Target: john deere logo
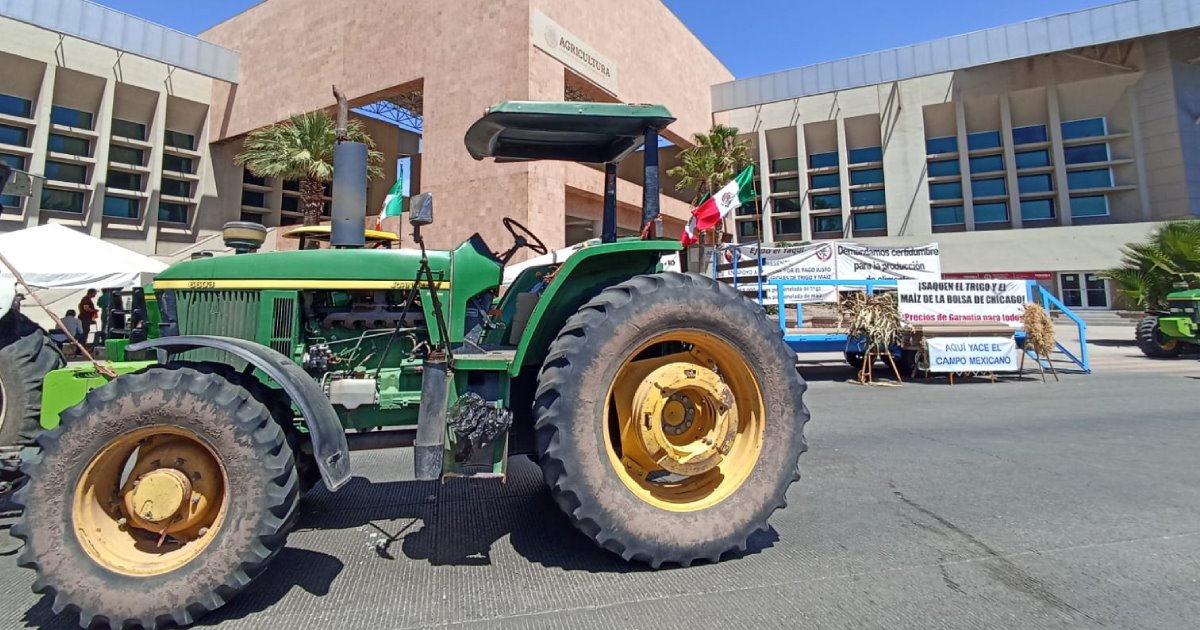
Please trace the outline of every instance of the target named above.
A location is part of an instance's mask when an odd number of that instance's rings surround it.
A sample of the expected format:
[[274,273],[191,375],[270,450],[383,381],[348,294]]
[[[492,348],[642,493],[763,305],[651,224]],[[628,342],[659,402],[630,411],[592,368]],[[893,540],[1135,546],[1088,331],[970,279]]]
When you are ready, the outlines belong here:
[[559,37],[554,27],[550,25],[547,25],[544,30],[543,35],[545,43],[551,48],[557,48],[559,41]]

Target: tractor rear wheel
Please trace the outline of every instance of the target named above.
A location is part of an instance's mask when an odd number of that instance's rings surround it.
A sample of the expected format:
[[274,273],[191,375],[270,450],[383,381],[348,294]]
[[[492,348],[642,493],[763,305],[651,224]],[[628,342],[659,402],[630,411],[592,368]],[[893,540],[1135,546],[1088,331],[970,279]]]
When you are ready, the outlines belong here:
[[61,352],[45,331],[19,313],[11,312],[4,317],[5,322],[0,327],[6,330],[0,334],[0,447],[32,443],[39,430],[43,380],[48,372],[65,366],[66,362]]
[[809,416],[802,399],[806,386],[795,367],[795,356],[761,308],[725,284],[694,274],[665,273],[636,277],[603,291],[571,317],[550,347],[541,372],[535,404],[536,434],[542,470],[553,496],[575,526],[602,547],[622,556],[658,567],[665,563],[687,565],[703,558],[714,562],[727,552],[744,549],[751,534],[766,529],[768,516],[786,504],[785,492],[798,477],[798,458],[806,449],[803,427]]
[[77,610],[81,627],[107,623],[110,627],[184,625],[223,605],[261,572],[284,545],[296,513],[298,482],[293,457],[282,428],[237,377],[168,365],[120,377],[88,394],[83,402],[62,413],[62,426],[38,438],[43,453],[23,468],[30,479],[14,498],[26,510],[12,532],[26,543],[19,563],[37,571],[34,591],[53,595],[53,611]]
[[1172,358],[1178,356],[1181,352],[1183,344],[1176,340],[1164,336],[1158,326],[1158,318],[1154,316],[1147,316],[1140,321],[1136,330],[1136,341],[1139,348],[1148,358]]

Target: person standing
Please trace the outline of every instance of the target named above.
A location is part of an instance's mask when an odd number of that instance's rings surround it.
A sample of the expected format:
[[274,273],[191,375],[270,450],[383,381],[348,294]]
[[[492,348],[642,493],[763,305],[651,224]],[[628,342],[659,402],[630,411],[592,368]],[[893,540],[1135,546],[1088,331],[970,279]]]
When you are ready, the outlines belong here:
[[82,327],[83,333],[80,340],[85,346],[88,345],[87,339],[88,335],[98,316],[98,310],[94,302],[94,298],[97,292],[96,289],[88,289],[85,296],[80,301],[78,307],[79,314],[78,315]]

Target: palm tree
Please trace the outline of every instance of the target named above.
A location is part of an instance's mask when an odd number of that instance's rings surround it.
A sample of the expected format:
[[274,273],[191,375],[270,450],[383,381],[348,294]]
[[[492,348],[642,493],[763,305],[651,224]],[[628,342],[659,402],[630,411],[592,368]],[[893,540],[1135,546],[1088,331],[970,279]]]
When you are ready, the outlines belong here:
[[[677,179],[676,190],[693,190],[692,206],[698,205],[703,198],[714,193],[730,181],[752,161],[749,141],[737,139],[738,129],[720,124],[716,124],[706,133],[693,134],[694,145],[680,152],[681,164],[667,170],[667,175]],[[721,240],[724,224],[717,227],[717,242]]]
[[[324,184],[333,181],[335,134],[335,123],[324,111],[292,115],[288,122],[273,125],[251,132],[244,142],[243,150],[235,159],[236,164],[246,166],[254,176],[278,178],[285,180],[299,180],[304,226],[319,225],[322,215]],[[360,120],[350,120],[347,127],[347,140],[366,144],[368,148],[368,179],[381,176],[382,172],[378,165],[384,159],[381,152],[374,150],[374,144]]]
[[1164,308],[1167,294],[1185,288],[1200,288],[1200,220],[1175,220],[1157,227],[1145,243],[1128,243],[1122,250],[1121,266],[1101,272],[1103,276],[1113,280],[1116,284],[1118,294],[1131,303],[1146,309]]

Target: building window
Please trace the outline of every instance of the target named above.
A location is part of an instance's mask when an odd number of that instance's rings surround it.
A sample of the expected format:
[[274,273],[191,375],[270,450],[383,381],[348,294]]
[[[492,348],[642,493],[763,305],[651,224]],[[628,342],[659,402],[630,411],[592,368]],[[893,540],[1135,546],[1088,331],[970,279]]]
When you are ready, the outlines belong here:
[[928,175],[931,177],[938,177],[960,175],[960,169],[959,161],[955,159],[950,160],[934,161],[928,162]]
[[995,172],[1004,170],[1003,155],[991,155],[987,156],[970,158],[969,165],[971,173],[984,173]]
[[1015,127],[1012,129],[1013,145],[1035,144],[1048,141],[1047,129],[1045,125],[1029,125],[1031,126]]
[[143,165],[144,161],[144,154],[143,150],[114,145],[111,146],[109,155],[111,163],[125,164],[139,166]]
[[758,223],[755,221],[742,221],[738,223],[738,231],[739,237],[748,238],[758,238]]
[[170,130],[166,130],[164,136],[164,142],[166,146],[189,150],[194,150],[195,142],[194,136],[186,133]]
[[0,124],[0,143],[17,146],[28,146],[28,130],[24,128]]
[[260,192],[243,190],[241,200],[241,205],[250,207],[261,208],[266,208],[267,206],[264,192]]
[[933,155],[957,152],[958,148],[957,143],[957,137],[952,136],[946,137],[930,138],[926,140],[927,154]]
[[851,171],[850,176],[850,181],[851,185],[857,185],[880,184],[884,182],[884,174],[882,168],[871,168]]
[[843,220],[841,215],[832,215],[830,216],[816,216],[812,217],[813,225],[813,232],[825,234],[834,233],[841,234],[843,231]]
[[74,128],[78,128],[91,130],[93,127],[93,114],[80,110],[58,105],[54,105],[51,109],[51,123]]
[[[298,192],[300,187],[299,180],[285,180],[282,184],[282,188],[286,191],[291,191]],[[756,193],[760,192],[757,186],[758,182],[756,180]]]
[[813,210],[819,210],[836,209],[841,208],[841,197],[840,193],[830,193],[832,194],[815,195],[811,197],[811,206]]
[[188,223],[189,209],[187,205],[174,203],[162,202],[159,205],[158,221],[163,222],[184,224]]
[[83,213],[84,203],[84,193],[80,191],[71,191],[48,188],[43,188],[41,196],[41,205],[42,209],[62,212],[79,213]]
[[797,212],[801,211],[802,207],[801,199],[797,197],[793,198],[775,199],[771,201],[774,213],[780,213]]
[[1102,118],[1096,118],[1067,121],[1061,123],[1062,134],[1064,140],[1082,138],[1103,136],[1107,135],[1106,120]]
[[1009,222],[1007,203],[1001,202],[997,203],[992,203],[976,204],[974,207],[975,224],[1000,223]]
[[47,161],[45,165],[45,175],[47,179],[59,181],[83,184],[87,184],[87,170],[84,166],[53,161]]
[[789,157],[787,158],[779,158],[771,160],[771,168],[772,172],[779,172],[798,171],[798,157]]
[[963,197],[962,184],[959,182],[944,182],[940,183],[933,183],[929,184],[930,198],[933,200],[945,200],[960,199]]
[[1074,190],[1086,189],[1107,188],[1113,186],[1112,175],[1110,168],[1092,170],[1072,171],[1067,173],[1068,190]]
[[178,197],[182,197],[187,198],[191,196],[191,183],[186,181],[177,180],[168,178],[163,178],[161,182],[161,190],[162,194]]
[[[300,211],[300,198],[295,196],[290,196],[284,195],[281,200],[281,210],[285,211],[298,212]],[[737,211],[740,215],[743,208],[747,207],[747,204],[737,209]]]
[[809,168],[818,168],[837,167],[839,163],[838,153],[836,151],[824,153],[812,154],[809,157]]
[[52,133],[49,135],[48,146],[49,151],[54,152],[85,157],[90,156],[90,141],[86,139],[67,136]]
[[0,93],[0,113],[22,118],[31,118],[32,104],[30,100],[6,94]]
[[1008,194],[1004,178],[994,178],[990,179],[971,180],[971,188],[973,197],[980,197],[999,196]]
[[775,220],[774,224],[776,236],[783,234],[801,234],[802,230],[802,220],[798,218],[781,218]]
[[1048,150],[1035,150],[1033,151],[1017,152],[1015,155],[1015,161],[1018,169],[1045,167],[1050,165],[1050,158]]
[[854,213],[852,216],[852,224],[855,232],[887,230],[887,215],[885,211],[877,211],[875,212],[868,212]]
[[1002,146],[1000,131],[984,131],[982,132],[976,132],[968,134],[967,138],[969,150],[978,150],[998,148]]
[[858,164],[876,162],[882,161],[882,147],[868,147],[853,149],[849,150],[848,161],[849,164]]
[[250,212],[244,211],[240,213],[239,221],[261,224],[263,223],[263,214],[255,212]]
[[812,189],[837,188],[840,186],[840,173],[829,173],[810,176],[810,184]]
[[1053,191],[1053,184],[1050,175],[1046,174],[1039,174],[1037,175],[1027,175],[1018,177],[1018,186],[1019,192],[1023,194],[1049,192]]
[[[25,157],[11,154],[0,154],[0,161],[8,165],[11,169],[25,171]],[[21,204],[22,198],[15,195],[0,195],[0,206],[6,208],[18,208]]]
[[265,187],[270,186],[266,178],[254,175],[249,169],[243,169],[243,182],[248,184]]
[[103,215],[109,217],[133,219],[137,219],[140,214],[139,208],[140,202],[136,199],[106,195],[104,199]]
[[193,167],[194,161],[190,158],[186,158],[168,154],[164,154],[163,159],[163,166],[164,170],[183,173],[193,173]]
[[879,189],[873,190],[851,191],[851,207],[877,206],[885,204],[885,192]]
[[1064,159],[1067,164],[1076,164],[1108,161],[1110,159],[1107,143],[1095,144],[1067,147],[1064,148]]
[[1020,203],[1020,211],[1022,219],[1026,221],[1048,220],[1054,218],[1054,203],[1053,199],[1040,199],[1036,200],[1025,200]]
[[140,123],[114,118],[112,121],[112,135],[116,137],[120,137],[143,141],[146,139],[146,126]]
[[1103,195],[1096,195],[1092,196],[1070,197],[1071,216],[1076,218],[1102,216],[1109,215],[1109,210],[1107,197]]
[[796,177],[789,177],[791,178],[773,179],[771,182],[771,188],[773,193],[782,192],[799,192],[799,179]]
[[142,180],[140,174],[123,172],[121,171],[109,170],[107,176],[107,184],[110,188],[114,188],[135,191],[140,191],[142,188]]
[[[735,211],[735,216],[751,216],[759,214],[755,203],[747,203],[738,207]],[[294,199],[296,197],[290,197]]]
[[937,226],[961,225],[965,223],[964,212],[964,207],[960,205],[954,205],[952,206],[936,206],[931,208],[931,215],[932,225]]

